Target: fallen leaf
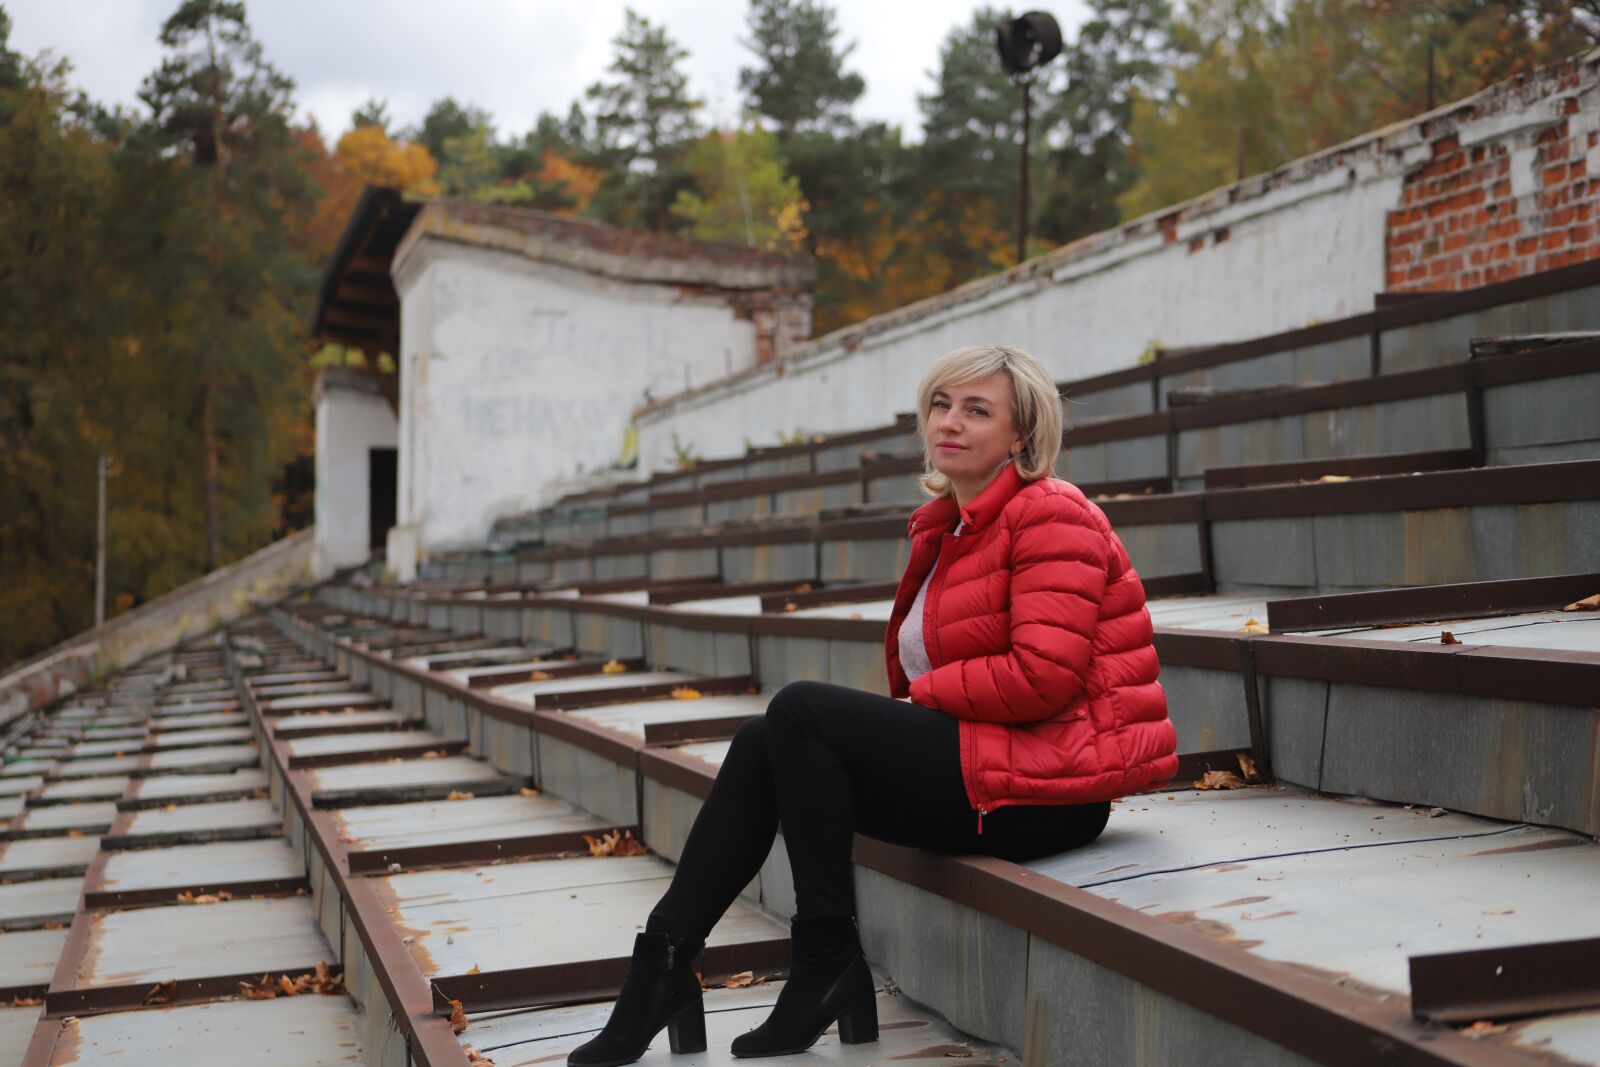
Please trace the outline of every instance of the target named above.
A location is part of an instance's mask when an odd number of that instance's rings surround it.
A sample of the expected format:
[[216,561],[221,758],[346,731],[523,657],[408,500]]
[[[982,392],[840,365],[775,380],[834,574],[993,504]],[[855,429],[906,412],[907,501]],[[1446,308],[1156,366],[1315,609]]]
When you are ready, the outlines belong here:
[[852,612],[849,616],[850,619],[858,620],[864,617],[861,612]]
[[480,973],[480,969],[478,965],[475,965],[469,969],[466,973],[469,974],[475,974]]
[[287,975],[280,975],[278,986],[279,991],[284,995],[289,996],[296,996],[301,993],[295,982],[289,979]]
[[1454,636],[1452,632],[1448,631],[1441,631],[1440,643],[1446,645],[1459,645],[1463,643]]
[[18,996],[14,996],[11,1003],[13,1007],[32,1007],[41,1006],[43,1002],[41,998],[33,998]]
[[742,971],[728,977],[722,984],[724,988],[733,989],[742,988],[753,984],[755,976],[752,971]]
[[529,787],[524,787],[519,790],[519,794],[524,797],[537,797],[541,795],[540,790]]
[[624,673],[627,671],[627,667],[618,660],[613,659],[606,662],[601,669],[602,674],[610,675]]
[[1347,482],[1351,480],[1350,476],[1334,475],[1322,475],[1318,480],[1320,483],[1333,484]]
[[167,980],[158,983],[152,988],[143,1000],[143,1005],[162,1005],[170,1003],[176,994],[176,980]]
[[451,1011],[449,1023],[453,1033],[460,1034],[468,1028],[468,1021],[464,1013],[462,1001],[450,998]]
[[471,1045],[465,1045],[463,1051],[467,1054],[468,1063],[482,1065],[482,1067],[494,1067],[494,1061],[481,1053]]
[[597,837],[587,834],[582,835],[592,857],[604,857],[609,856],[624,857],[645,854],[650,850],[632,837],[631,831],[612,831]]
[[1193,787],[1198,790],[1236,789],[1245,787],[1245,783],[1230,771],[1218,770],[1212,770],[1205,772],[1202,778],[1193,783]]
[[541,681],[550,680],[554,677],[550,673],[542,670],[534,670],[529,674],[529,679],[535,681]]
[[240,995],[249,1000],[275,999],[278,994],[276,983],[271,980],[270,976],[264,974],[258,982],[239,981]]
[[703,695],[700,691],[688,686],[677,686],[672,689],[670,695],[673,699],[680,700],[693,700],[700,699]]
[[455,801],[475,798],[475,793],[464,791],[451,790],[447,795],[445,799],[448,801]]
[[1567,612],[1583,610],[1589,610],[1600,611],[1600,594],[1595,594],[1564,606],[1562,610]]
[[1426,810],[1425,815],[1430,818],[1437,818],[1447,814],[1447,809],[1440,807],[1434,807]]
[[792,601],[786,601],[783,606],[783,612],[794,612],[799,610],[798,604]]
[[1237,757],[1241,772],[1246,780],[1254,780],[1259,774],[1255,761],[1248,753],[1240,752]]
[[1265,634],[1270,632],[1269,627],[1252,618],[1248,618],[1239,631],[1248,633]]
[[1478,1020],[1460,1030],[1461,1034],[1470,1038],[1477,1038],[1506,1032],[1508,1027],[1504,1025],[1498,1025],[1489,1020]]
[[640,842],[634,839],[631,832],[624,832],[622,840],[615,848],[614,855],[622,857],[649,854],[649,849]]
[[429,750],[422,753],[421,758],[427,760],[442,758],[445,754],[441,751],[437,750]]
[[174,812],[178,810],[178,805],[175,803],[168,803],[162,807],[162,810],[166,812]]

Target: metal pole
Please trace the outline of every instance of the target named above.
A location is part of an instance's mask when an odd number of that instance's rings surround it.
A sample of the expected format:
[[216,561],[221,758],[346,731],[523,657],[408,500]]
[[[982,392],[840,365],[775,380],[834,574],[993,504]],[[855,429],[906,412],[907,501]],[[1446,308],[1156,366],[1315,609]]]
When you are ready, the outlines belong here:
[[105,618],[106,580],[107,474],[107,455],[103,452],[99,455],[98,470],[98,508],[95,613],[95,626],[103,625]]
[[1019,78],[1022,108],[1022,139],[1019,166],[1017,220],[1016,261],[1019,265],[1025,260],[1028,228],[1029,200],[1030,108],[1030,78]]

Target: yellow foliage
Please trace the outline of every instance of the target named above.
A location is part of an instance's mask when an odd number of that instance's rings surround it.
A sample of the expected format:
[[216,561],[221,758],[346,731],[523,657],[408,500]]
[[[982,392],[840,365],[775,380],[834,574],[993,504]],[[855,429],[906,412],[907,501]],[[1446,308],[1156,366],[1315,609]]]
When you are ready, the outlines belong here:
[[348,175],[364,185],[371,184],[393,187],[414,195],[436,195],[438,191],[437,178],[438,166],[426,147],[417,143],[392,141],[380,127],[365,126],[352,129],[340,138],[334,153],[339,165]]
[[568,213],[575,214],[583,212],[599,188],[604,176],[602,171],[575,163],[559,155],[552,149],[547,149],[542,156],[542,165],[536,176],[537,181],[546,187],[564,183],[564,192],[573,199],[574,204]]

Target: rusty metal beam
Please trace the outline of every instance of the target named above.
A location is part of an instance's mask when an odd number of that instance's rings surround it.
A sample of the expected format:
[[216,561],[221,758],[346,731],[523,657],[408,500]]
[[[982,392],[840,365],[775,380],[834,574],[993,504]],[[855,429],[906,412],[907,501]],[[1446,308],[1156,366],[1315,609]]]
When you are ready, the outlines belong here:
[[1411,1004],[1415,1018],[1451,1024],[1469,1023],[1480,1020],[1499,1020],[1600,1007],[1600,937],[1575,940],[1516,945],[1409,957]]

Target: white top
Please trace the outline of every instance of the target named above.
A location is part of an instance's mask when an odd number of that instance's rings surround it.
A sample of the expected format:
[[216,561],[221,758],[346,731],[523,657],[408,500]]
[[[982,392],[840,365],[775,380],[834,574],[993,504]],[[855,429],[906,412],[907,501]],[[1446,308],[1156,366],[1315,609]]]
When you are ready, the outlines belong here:
[[[919,590],[899,631],[898,638],[898,648],[901,665],[909,682],[914,680],[932,669],[927,653],[924,635],[924,603],[929,586],[938,564],[937,559]],[[958,523],[953,536],[959,536],[963,524]]]

